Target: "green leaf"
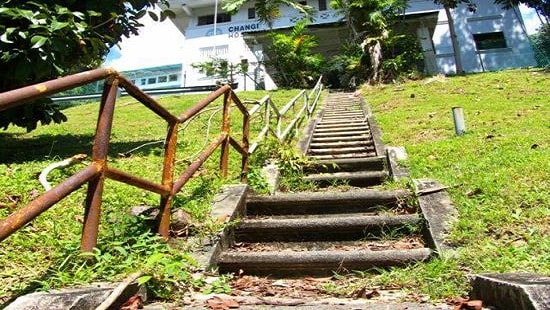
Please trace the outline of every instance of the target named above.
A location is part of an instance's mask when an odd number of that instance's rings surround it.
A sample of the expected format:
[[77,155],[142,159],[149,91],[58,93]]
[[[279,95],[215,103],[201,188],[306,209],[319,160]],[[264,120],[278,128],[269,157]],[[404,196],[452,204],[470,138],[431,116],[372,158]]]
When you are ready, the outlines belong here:
[[166,9],[163,11],[166,15],[167,16],[171,18],[176,18],[176,14],[171,10],[170,9]]
[[137,280],[138,285],[142,285],[146,283],[152,279],[152,277],[148,275],[140,277]]
[[14,43],[13,41],[9,40],[7,36],[7,32],[3,33],[0,37],[0,41],[6,43]]
[[149,11],[148,14],[152,20],[153,19],[155,21],[159,21],[159,19],[157,15],[153,12]]
[[92,10],[88,10],[87,12],[89,16],[96,17],[102,16],[102,14],[98,12]]
[[139,19],[143,17],[147,12],[146,10],[142,10],[138,12],[134,17],[135,19]]
[[85,18],[85,14],[84,14],[80,12],[74,11],[76,12],[72,12],[73,16],[74,16],[82,20],[86,19]]
[[48,40],[46,37],[38,35],[36,35],[31,38],[31,45],[32,43],[31,49],[37,49],[44,45],[47,41]]
[[57,31],[62,29],[68,26],[70,24],[67,22],[59,22],[56,20],[52,21],[52,22],[50,27],[52,31]]

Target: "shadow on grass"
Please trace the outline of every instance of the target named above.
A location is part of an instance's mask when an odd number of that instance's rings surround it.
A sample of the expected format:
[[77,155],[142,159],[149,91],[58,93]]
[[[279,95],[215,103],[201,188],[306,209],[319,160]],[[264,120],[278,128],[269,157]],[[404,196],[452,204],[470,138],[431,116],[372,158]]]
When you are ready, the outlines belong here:
[[[93,135],[75,135],[71,134],[59,135],[44,135],[28,138],[19,138],[19,134],[7,133],[0,133],[0,163],[8,164],[11,163],[21,163],[29,161],[38,161],[51,158],[65,159],[77,154],[86,154],[91,155],[93,143]],[[155,143],[159,140],[143,140],[141,141],[117,142],[111,142],[109,146],[109,156],[113,156],[117,157],[137,147],[146,144],[150,144],[132,152],[133,155],[148,155],[153,149],[162,150],[163,142]]]
[[[108,270],[115,269],[115,274],[126,273],[133,270],[137,266],[123,266],[128,256],[142,255],[147,255],[147,248],[142,245],[151,237],[155,236],[147,222],[141,217],[127,217],[120,225],[125,234],[120,235],[112,234],[103,235],[99,238],[96,250],[85,256],[80,250],[80,241],[81,235],[75,235],[73,240],[59,243],[57,248],[52,249],[56,252],[54,258],[49,261],[48,269],[41,273],[35,273],[35,277],[29,280],[20,288],[12,291],[9,297],[0,300],[0,310],[5,308],[19,297],[37,292],[78,287],[92,286],[93,282],[107,282],[113,273]],[[76,271],[87,275],[79,281],[83,283],[62,283],[62,279],[66,280],[70,277],[74,277]],[[121,248],[129,252],[124,255],[119,252]],[[116,264],[111,268],[104,268],[111,263]],[[98,273],[96,269],[103,270],[104,273]]]

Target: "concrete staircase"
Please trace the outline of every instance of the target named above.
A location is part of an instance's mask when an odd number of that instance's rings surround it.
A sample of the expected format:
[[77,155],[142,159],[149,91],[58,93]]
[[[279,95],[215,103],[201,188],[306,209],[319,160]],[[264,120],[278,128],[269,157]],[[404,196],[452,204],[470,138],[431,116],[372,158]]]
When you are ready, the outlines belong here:
[[427,260],[433,252],[423,241],[424,220],[413,204],[411,194],[406,190],[380,190],[367,187],[380,184],[389,177],[384,150],[372,121],[363,101],[349,94],[330,93],[324,110],[312,124],[309,132],[301,144],[306,155],[316,163],[306,168],[306,179],[316,182],[321,187],[339,180],[358,187],[349,191],[330,191],[299,193],[277,193],[271,196],[259,195],[247,195],[243,217],[232,230],[232,243],[216,257],[215,264],[222,273],[243,271],[247,274],[283,276],[329,275],[335,272],[347,272],[353,270],[364,270],[375,267],[402,266],[413,262]]

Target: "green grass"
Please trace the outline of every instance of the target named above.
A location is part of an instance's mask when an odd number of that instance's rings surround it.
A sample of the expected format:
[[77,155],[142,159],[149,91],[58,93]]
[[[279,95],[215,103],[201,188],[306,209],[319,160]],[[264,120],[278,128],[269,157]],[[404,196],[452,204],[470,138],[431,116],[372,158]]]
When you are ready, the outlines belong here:
[[[135,270],[141,270],[153,277],[150,281],[159,297],[170,298],[192,285],[200,285],[201,281],[192,280],[189,275],[193,262],[186,253],[174,250],[150,234],[145,220],[128,215],[130,207],[140,205],[158,206],[159,199],[157,195],[113,181],[107,180],[103,198],[101,225],[97,251],[93,253],[94,264],[80,253],[79,248],[85,188],[75,192],[3,242],[0,251],[0,303],[27,291],[60,287],[100,280],[116,280]],[[38,173],[48,165],[79,153],[90,154],[98,110],[97,102],[65,108],[64,112],[70,121],[59,125],[41,126],[30,134],[19,128],[12,128],[0,133],[0,219],[28,203],[44,191],[37,179]],[[163,148],[162,142],[166,134],[166,123],[132,98],[124,97],[117,100],[109,154],[109,165],[156,182],[161,180]],[[215,228],[208,217],[211,199],[224,183],[237,182],[240,171],[240,155],[231,149],[229,178],[221,179],[218,172],[219,152],[215,153],[175,199],[173,209],[181,208],[191,213],[199,227],[197,233],[206,233]],[[215,109],[202,114],[178,135],[178,142],[176,173],[181,173],[202,148],[219,134],[221,125],[221,99],[212,104]],[[162,105],[177,115],[193,105],[207,95],[166,96],[159,99]],[[79,165],[63,170],[54,170],[48,179],[55,185],[83,167]],[[298,90],[282,90],[271,93],[274,102],[280,107],[297,94]],[[258,100],[268,92],[242,92],[237,95],[243,100]],[[235,126],[232,130],[238,138],[242,123],[235,107],[231,116]],[[251,131],[252,137],[256,136],[262,125],[260,113],[253,120]],[[130,152],[128,152],[147,143],[154,143]]]
[[[358,285],[399,287],[427,294],[436,299],[466,294],[468,287],[466,274],[489,272],[531,272],[550,274],[550,72],[539,70],[512,70],[508,71],[443,78],[428,79],[387,86],[365,88],[363,92],[382,129],[384,142],[389,145],[404,146],[410,156],[408,164],[412,178],[433,178],[448,186],[453,201],[459,212],[459,219],[447,238],[456,248],[455,254],[403,269],[395,269],[367,276]],[[464,136],[455,136],[451,111],[455,105],[464,108],[467,132]]]

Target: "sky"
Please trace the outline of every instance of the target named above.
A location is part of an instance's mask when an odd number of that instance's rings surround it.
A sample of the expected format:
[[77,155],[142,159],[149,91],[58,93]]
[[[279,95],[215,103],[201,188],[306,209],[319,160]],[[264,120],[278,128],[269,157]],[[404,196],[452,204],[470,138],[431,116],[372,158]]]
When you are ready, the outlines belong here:
[[109,67],[114,67],[117,71],[122,71],[171,64],[181,64],[184,53],[184,36],[176,27],[172,22],[167,19],[162,22],[154,22],[147,13],[140,21],[144,26],[139,29],[139,35],[128,38],[124,38],[118,45],[112,48],[107,56],[104,66]]
[[[128,38],[124,38],[119,45],[112,48],[103,66],[112,67],[119,71],[123,71],[171,64],[181,64],[184,56],[184,35],[178,30],[174,24],[167,19],[163,22],[154,22],[147,13],[140,21],[145,26],[140,29],[140,35]],[[533,10],[521,5],[520,8],[528,33],[531,34],[535,32],[540,25],[540,21]]]

